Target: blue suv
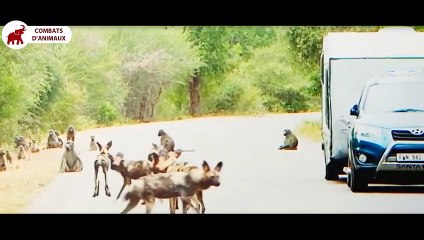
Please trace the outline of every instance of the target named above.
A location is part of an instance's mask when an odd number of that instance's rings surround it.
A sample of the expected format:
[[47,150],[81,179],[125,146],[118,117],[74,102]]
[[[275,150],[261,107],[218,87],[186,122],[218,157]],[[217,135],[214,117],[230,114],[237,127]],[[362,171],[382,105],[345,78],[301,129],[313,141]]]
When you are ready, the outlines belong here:
[[358,103],[351,108],[350,114],[357,118],[350,128],[348,139],[348,166],[345,171],[348,175],[347,183],[352,192],[358,192],[367,191],[369,183],[412,184],[424,184],[424,75],[406,74],[404,75],[386,76],[371,80],[364,88]]

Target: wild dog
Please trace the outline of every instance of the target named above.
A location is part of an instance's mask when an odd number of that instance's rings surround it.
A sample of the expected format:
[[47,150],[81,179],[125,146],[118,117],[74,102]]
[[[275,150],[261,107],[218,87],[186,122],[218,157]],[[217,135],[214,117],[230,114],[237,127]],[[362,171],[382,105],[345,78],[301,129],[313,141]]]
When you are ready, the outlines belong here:
[[148,175],[152,173],[152,164],[149,160],[133,161],[124,160],[123,152],[118,152],[111,162],[111,169],[120,173],[124,181],[122,186],[118,194],[116,199],[120,199],[119,198],[125,186],[130,185],[132,179],[138,179],[141,177]]
[[7,170],[6,165],[6,160],[5,155],[6,155],[4,151],[2,150],[0,150],[0,173],[1,171],[5,171]]
[[62,160],[59,172],[63,173],[64,172],[78,172],[82,171],[83,167],[83,164],[81,160],[75,151],[74,146],[74,142],[72,141],[68,141],[65,145],[65,150],[62,157]]
[[94,136],[90,136],[90,140],[89,151],[98,151],[98,147],[96,143],[95,138]]
[[72,125],[68,127],[67,134],[67,139],[65,140],[70,141],[76,142],[75,141],[75,129]]
[[[181,163],[168,167],[167,172],[167,173],[176,172],[189,172],[193,170],[197,170],[199,168],[196,166],[189,166],[187,162],[183,162],[185,163]],[[196,205],[194,208],[198,214],[201,212],[203,215],[205,212],[205,205],[203,201],[203,193],[201,190],[196,192],[192,199],[192,200]],[[175,214],[177,209],[178,209],[178,198],[170,198],[169,201],[170,214]]]
[[100,182],[98,179],[98,172],[100,166],[102,168],[105,179],[105,192],[106,196],[110,197],[111,196],[107,180],[107,173],[109,169],[109,164],[112,160],[113,162],[113,157],[110,153],[109,155],[109,150],[112,145],[112,141],[109,141],[106,146],[103,146],[98,142],[95,143],[98,145],[99,150],[99,154],[94,162],[95,178],[95,187],[93,197],[97,197],[99,194],[99,190]]
[[219,175],[223,165],[222,161],[218,163],[212,171],[205,160],[202,165],[202,170],[199,169],[188,172],[181,172],[161,173],[145,176],[137,180],[134,180],[129,187],[129,191],[125,194],[124,199],[129,202],[126,207],[121,213],[124,214],[130,211],[143,199],[146,203],[146,214],[150,214],[154,206],[155,198],[164,199],[175,198],[180,197],[183,201],[183,214],[187,213],[188,207],[191,203],[191,199],[194,194],[199,191],[208,189],[212,186],[216,187],[220,186]]

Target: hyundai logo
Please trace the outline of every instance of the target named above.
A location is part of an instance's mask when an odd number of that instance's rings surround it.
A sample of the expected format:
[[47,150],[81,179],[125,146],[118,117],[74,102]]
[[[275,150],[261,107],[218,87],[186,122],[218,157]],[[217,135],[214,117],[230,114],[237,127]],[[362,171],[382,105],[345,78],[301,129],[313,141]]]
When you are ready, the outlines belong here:
[[411,129],[410,132],[414,135],[420,135],[424,134],[424,129],[418,128],[413,128],[415,129]]

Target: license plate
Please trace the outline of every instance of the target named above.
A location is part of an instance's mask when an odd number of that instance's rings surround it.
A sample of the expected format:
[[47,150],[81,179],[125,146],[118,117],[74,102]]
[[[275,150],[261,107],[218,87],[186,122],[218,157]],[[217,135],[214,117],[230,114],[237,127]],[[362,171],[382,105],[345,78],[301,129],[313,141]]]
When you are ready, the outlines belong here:
[[397,161],[401,162],[402,161],[424,161],[424,154],[422,153],[415,153],[411,154],[397,154]]

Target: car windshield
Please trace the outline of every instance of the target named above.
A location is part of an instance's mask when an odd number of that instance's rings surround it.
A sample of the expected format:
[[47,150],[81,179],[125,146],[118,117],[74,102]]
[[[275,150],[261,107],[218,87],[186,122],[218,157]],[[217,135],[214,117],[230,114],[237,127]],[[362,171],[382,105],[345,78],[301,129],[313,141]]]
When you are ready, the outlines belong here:
[[424,82],[420,83],[414,83],[401,83],[379,84],[371,86],[368,91],[366,98],[365,99],[364,108],[364,112],[424,112]]

